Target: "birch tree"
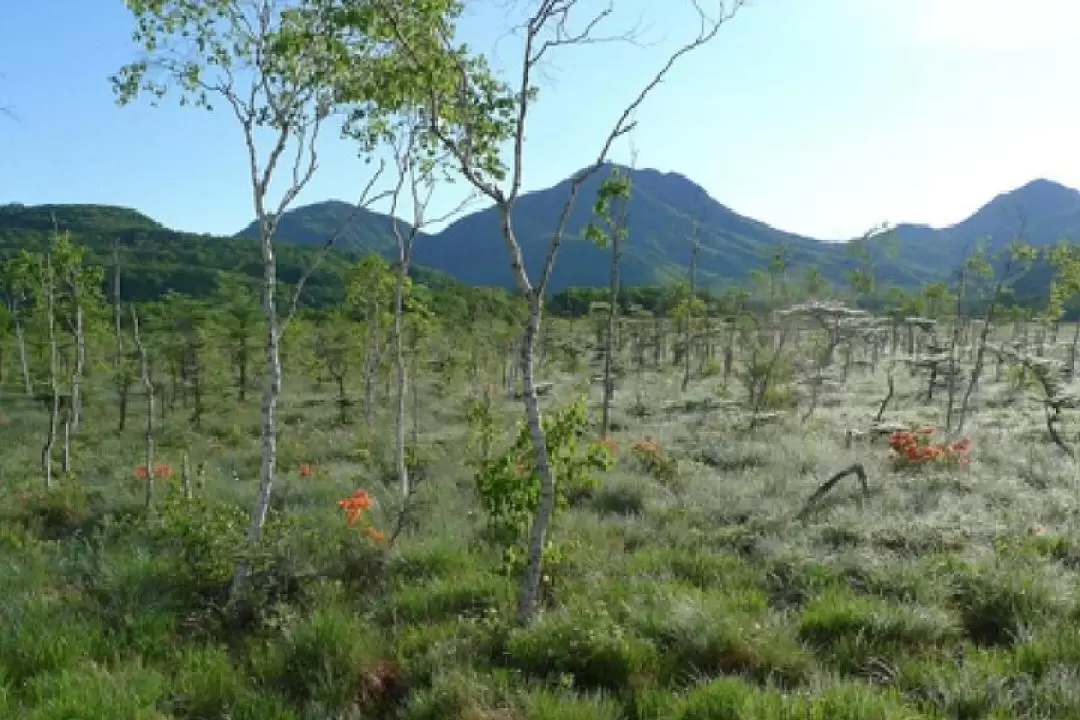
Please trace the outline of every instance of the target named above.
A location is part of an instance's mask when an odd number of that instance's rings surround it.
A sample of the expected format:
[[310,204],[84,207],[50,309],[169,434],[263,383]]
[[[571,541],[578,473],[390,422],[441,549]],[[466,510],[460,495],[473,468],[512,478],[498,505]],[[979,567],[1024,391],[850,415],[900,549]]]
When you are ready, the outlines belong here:
[[[712,16],[693,1],[700,24],[696,34],[671,54],[621,109],[616,109],[609,131],[598,140],[595,158],[571,178],[567,196],[552,230],[545,258],[538,273],[530,273],[515,228],[515,209],[522,192],[525,168],[525,146],[530,114],[537,98],[536,75],[540,66],[562,50],[619,38],[603,37],[601,32],[613,9],[611,1],[595,12],[581,0],[537,0],[531,4],[523,29],[522,51],[508,72],[516,79],[510,84],[495,82],[478,67],[482,60],[469,56],[454,43],[452,25],[434,26],[418,33],[405,4],[388,0],[340,1],[343,5],[368,8],[377,6],[384,21],[390,26],[403,53],[427,78],[429,91],[424,101],[431,135],[453,156],[458,173],[496,206],[516,285],[527,300],[529,311],[521,345],[522,395],[540,483],[540,503],[529,533],[528,560],[518,603],[518,620],[526,624],[538,613],[543,567],[543,553],[556,501],[555,479],[549,457],[536,388],[534,359],[542,325],[543,303],[568,222],[582,185],[603,166],[614,143],[633,129],[635,112],[681,60],[714,39],[721,28],[744,4],[743,0],[719,2]],[[508,138],[510,149],[510,162],[503,163],[498,152]]]
[[[125,66],[111,79],[120,104],[125,105],[146,94],[156,103],[170,92],[179,93],[179,103],[214,111],[220,104],[235,119],[244,145],[263,265],[262,306],[265,319],[267,367],[262,400],[260,484],[248,535],[248,548],[237,568],[231,594],[235,601],[244,594],[250,567],[247,558],[261,540],[275,477],[277,457],[277,405],[282,386],[281,338],[290,316],[279,313],[277,293],[277,265],[274,242],[280,216],[289,208],[317,172],[320,134],[327,126],[337,102],[325,78],[340,69],[332,45],[314,24],[323,18],[308,8],[318,3],[285,3],[280,0],[125,0],[137,23],[132,38],[144,57]],[[352,77],[367,79],[351,100],[360,104],[362,90],[378,87],[373,71],[378,48],[373,35],[354,36],[352,64],[370,59],[362,71],[354,67]],[[284,189],[273,193],[271,184],[283,183]],[[381,77],[382,84],[391,85],[388,78]]]

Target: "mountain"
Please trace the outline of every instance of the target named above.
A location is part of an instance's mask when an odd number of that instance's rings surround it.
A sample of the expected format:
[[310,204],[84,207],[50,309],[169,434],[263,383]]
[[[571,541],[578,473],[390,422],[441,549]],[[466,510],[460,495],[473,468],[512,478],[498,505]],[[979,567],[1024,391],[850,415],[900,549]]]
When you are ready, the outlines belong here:
[[[831,282],[843,284],[854,263],[843,245],[783,231],[742,215],[711,198],[703,188],[682,175],[649,169],[627,170],[633,178],[633,195],[629,211],[630,236],[622,259],[622,275],[625,285],[652,285],[685,277],[695,231],[701,243],[697,266],[702,287],[723,286],[744,282],[753,270],[764,267],[775,248],[785,246],[794,268],[816,266]],[[1020,231],[1020,217],[1025,218],[1024,235],[1030,243],[1041,247],[1068,238],[1080,239],[1080,192],[1042,178],[1010,192],[999,195],[962,222],[943,228],[908,223],[896,227],[896,253],[878,252],[875,259],[880,284],[910,287],[944,279],[985,239],[991,252],[1005,247]],[[439,270],[471,285],[513,288],[514,283],[501,234],[497,210],[488,208],[460,218],[437,234],[418,236],[414,255],[416,263]],[[592,246],[583,236],[598,189],[613,166],[605,167],[584,183],[568,223],[549,289],[553,292],[576,286],[602,286],[608,283],[608,251]],[[567,198],[569,179],[552,187],[522,195],[515,210],[515,230],[533,278],[544,261],[552,230]],[[322,245],[352,207],[335,201],[307,206],[283,215],[278,237],[284,242],[302,245]],[[364,211],[347,234],[346,248],[388,252],[391,247],[387,216]]]
[[899,256],[909,258],[920,258],[921,263],[939,267],[955,268],[971,253],[979,242],[984,242],[991,253],[1004,249],[1015,239],[1021,236],[1029,243],[1037,247],[1053,245],[1062,240],[1080,240],[1080,191],[1043,179],[1037,179],[1015,190],[998,195],[966,219],[954,225],[939,229],[916,225],[899,225],[897,230],[900,240]]
[[[300,207],[283,214],[279,221],[277,235],[291,244],[303,247],[321,247],[331,238],[335,238],[334,247],[348,251],[361,251],[388,252],[396,245],[389,230],[390,216],[362,209],[343,201],[332,200]],[[248,227],[236,234],[236,237],[257,239],[259,235],[258,221],[253,221]],[[401,222],[402,232],[408,232],[409,225]]]
[[105,233],[135,230],[155,231],[164,229],[161,224],[138,211],[129,208],[88,204],[45,205],[27,206],[17,203],[0,205],[0,228],[7,230],[19,230],[51,232],[56,229],[73,232],[95,232]]
[[[0,263],[21,250],[41,252],[50,247],[55,229],[70,233],[74,241],[89,249],[91,262],[109,269],[100,289],[110,297],[114,247],[119,245],[123,300],[133,302],[153,301],[171,291],[202,299],[213,298],[226,278],[236,280],[258,294],[263,271],[258,242],[248,237],[219,237],[174,231],[135,210],[97,205],[52,205],[30,206],[10,204],[0,206]],[[466,286],[438,271],[416,266],[410,275],[433,296],[432,305],[443,318],[471,316],[508,318],[518,311],[519,299],[501,291]],[[305,304],[318,308],[339,306],[345,296],[345,278],[357,253],[329,253],[305,285]],[[294,285],[321,254],[318,249],[282,243],[277,250],[278,276],[283,285]],[[4,278],[0,277],[0,293],[2,297]]]
[[[837,285],[846,286],[846,273],[855,266],[843,243],[827,242],[781,230],[742,215],[711,198],[705,190],[681,174],[633,169],[634,192],[629,208],[630,237],[623,257],[622,273],[625,286],[654,285],[685,277],[695,231],[701,243],[698,265],[700,286],[714,287],[746,282],[751,272],[765,268],[777,247],[786,248],[795,271],[813,265]],[[230,238],[173,231],[134,209],[86,204],[29,206],[0,204],[0,260],[20,249],[42,250],[48,247],[54,227],[73,233],[77,242],[89,246],[96,262],[110,267],[113,245],[120,244],[124,299],[137,301],[156,298],[171,290],[203,298],[213,294],[223,273],[257,284],[262,268],[253,226]],[[1021,231],[1030,243],[1043,247],[1065,239],[1080,240],[1080,192],[1042,178],[996,197],[960,223],[942,228],[907,223],[896,228],[896,253],[874,251],[879,284],[913,289],[927,282],[946,280],[978,243],[985,239],[991,251],[1005,247]],[[344,277],[353,259],[366,250],[390,254],[393,248],[388,216],[373,212],[356,213],[349,203],[329,201],[295,209],[281,217],[278,256],[279,277],[284,284],[294,284],[312,263],[320,248],[351,216],[353,220],[341,236],[341,252],[330,253],[305,287],[308,303],[331,307],[344,297]],[[431,288],[440,288],[472,308],[503,303],[498,289],[514,286],[495,211],[491,207],[461,218],[436,234],[418,236],[415,257],[415,275]],[[592,202],[610,166],[585,182],[571,217],[549,289],[553,294],[570,287],[605,287],[608,281],[609,251],[586,242],[582,231],[592,218]],[[521,196],[515,214],[515,228],[534,277],[546,254],[551,231],[567,197],[569,180],[552,187]],[[1049,270],[1039,265],[1017,287],[1017,297],[1045,297]]]

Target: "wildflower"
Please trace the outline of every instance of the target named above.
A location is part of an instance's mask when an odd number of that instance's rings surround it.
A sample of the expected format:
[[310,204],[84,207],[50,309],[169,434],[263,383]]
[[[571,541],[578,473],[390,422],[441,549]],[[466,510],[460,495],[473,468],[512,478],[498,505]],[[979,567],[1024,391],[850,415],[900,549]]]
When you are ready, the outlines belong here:
[[364,535],[376,543],[381,543],[385,541],[385,534],[384,532],[373,527],[368,527],[363,530]]
[[374,506],[373,500],[368,492],[364,490],[357,490],[350,496],[339,501],[338,505],[345,511],[348,525],[351,527],[356,525],[363,513]]
[[297,472],[301,478],[311,478],[314,474],[314,470],[313,466],[309,463],[304,463],[300,464]]
[[[157,463],[153,469],[153,478],[161,480],[167,480],[174,476],[174,472],[172,467],[166,463]],[[134,468],[133,475],[136,479],[143,480],[147,480],[151,474],[148,470],[146,464]]]

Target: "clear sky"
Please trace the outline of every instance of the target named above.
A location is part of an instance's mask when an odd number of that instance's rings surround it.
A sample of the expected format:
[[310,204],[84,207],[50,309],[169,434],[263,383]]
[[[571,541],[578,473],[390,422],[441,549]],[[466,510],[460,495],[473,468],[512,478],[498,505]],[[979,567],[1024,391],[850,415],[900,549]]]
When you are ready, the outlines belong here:
[[[995,195],[1041,176],[1080,188],[1080,0],[753,0],[708,47],[687,59],[639,112],[638,165],[685,174],[730,208],[785,230],[828,239],[852,237],[881,222],[923,222],[941,226],[961,220]],[[134,206],[174,229],[231,234],[246,225],[254,214],[240,133],[232,117],[166,104],[116,107],[107,77],[138,54],[130,40],[131,18],[121,0],[14,0],[6,4],[0,35],[0,105],[10,108],[17,120],[0,118],[0,202],[44,203],[89,202]],[[592,159],[614,118],[678,40],[693,30],[679,0],[618,0],[613,29],[644,18],[646,47],[603,44],[559,54],[547,68],[527,139],[526,189],[550,186]],[[322,168],[299,202],[355,198],[367,177],[350,144],[331,138],[322,147]],[[464,28],[472,46],[494,54],[497,65],[514,65],[518,44],[507,32],[507,0],[475,1]],[[614,160],[627,161],[628,148],[617,146]]]

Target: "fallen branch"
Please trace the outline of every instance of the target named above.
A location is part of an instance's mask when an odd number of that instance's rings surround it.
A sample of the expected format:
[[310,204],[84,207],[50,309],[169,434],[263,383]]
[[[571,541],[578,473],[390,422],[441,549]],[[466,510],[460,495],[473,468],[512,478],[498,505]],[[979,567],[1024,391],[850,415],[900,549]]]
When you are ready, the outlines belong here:
[[853,474],[859,481],[864,499],[869,497],[869,489],[866,471],[862,463],[856,463],[836,473],[820,486],[808,499],[803,508],[796,517],[800,519],[816,506],[818,502],[844,478]]

